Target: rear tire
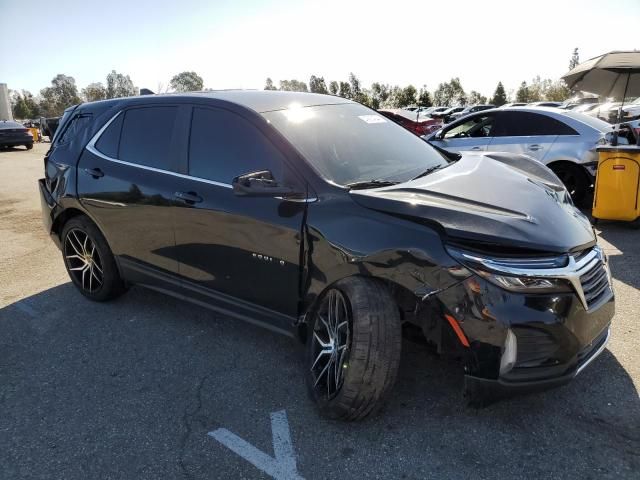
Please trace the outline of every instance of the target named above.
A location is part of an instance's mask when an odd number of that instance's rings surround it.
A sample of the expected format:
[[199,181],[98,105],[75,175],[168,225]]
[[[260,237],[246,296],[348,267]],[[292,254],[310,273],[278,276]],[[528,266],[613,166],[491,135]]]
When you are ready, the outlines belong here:
[[380,409],[384,403],[395,382],[400,361],[401,347],[401,320],[395,301],[383,282],[363,277],[352,277],[340,281],[324,293],[310,319],[305,362],[307,387],[310,395],[323,415],[330,418],[353,421],[362,419]]
[[84,296],[95,301],[108,301],[121,295],[126,289],[124,283],[121,278],[113,255],[102,233],[88,217],[82,215],[70,219],[64,226],[61,236],[62,253],[67,271],[73,283]]
[[575,204],[580,206],[585,199],[590,183],[588,176],[582,167],[569,163],[561,163],[550,167],[563,183],[569,192]]
[[25,146],[27,150],[29,150],[33,149],[33,144],[26,144]]

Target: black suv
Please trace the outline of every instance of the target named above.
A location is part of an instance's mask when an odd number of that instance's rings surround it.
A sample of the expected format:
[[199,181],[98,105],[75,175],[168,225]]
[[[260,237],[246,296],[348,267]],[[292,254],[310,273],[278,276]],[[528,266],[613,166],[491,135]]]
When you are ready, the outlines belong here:
[[526,156],[489,153],[479,156],[462,156],[441,151],[370,109],[339,97],[288,92],[229,91],[171,95],[153,95],[88,103],[67,110],[45,161],[45,178],[39,181],[44,221],[55,242],[60,246],[68,273],[82,295],[101,302],[118,296],[131,284],[139,284],[302,339],[307,344],[305,373],[310,392],[324,414],[341,419],[360,419],[377,409],[394,384],[400,360],[402,331],[420,331],[440,352],[460,355],[466,372],[465,389],[472,401],[485,401],[495,395],[562,384],[574,377],[605,348],[614,311],[614,299],[608,265],[588,220],[575,208],[565,188],[551,171]]

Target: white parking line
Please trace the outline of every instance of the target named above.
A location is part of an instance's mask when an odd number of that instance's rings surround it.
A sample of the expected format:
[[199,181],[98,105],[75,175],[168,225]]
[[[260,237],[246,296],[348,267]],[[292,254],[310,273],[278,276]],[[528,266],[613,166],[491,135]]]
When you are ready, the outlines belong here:
[[282,410],[271,414],[273,446],[275,458],[268,455],[228,430],[221,428],[207,434],[212,437],[268,475],[277,480],[304,480],[297,470],[296,459],[291,440],[290,433],[286,412]]

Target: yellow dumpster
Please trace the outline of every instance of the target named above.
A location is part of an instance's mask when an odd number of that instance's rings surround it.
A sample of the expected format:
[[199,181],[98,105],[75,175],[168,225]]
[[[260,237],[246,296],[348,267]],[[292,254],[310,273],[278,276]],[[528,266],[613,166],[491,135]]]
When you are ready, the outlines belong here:
[[624,146],[602,146],[598,148],[599,158],[594,195],[592,216],[597,219],[618,220],[632,222],[640,218],[640,147],[623,145]]
[[39,142],[40,140],[40,135],[39,128],[35,127],[31,127],[27,129],[31,132],[34,142]]

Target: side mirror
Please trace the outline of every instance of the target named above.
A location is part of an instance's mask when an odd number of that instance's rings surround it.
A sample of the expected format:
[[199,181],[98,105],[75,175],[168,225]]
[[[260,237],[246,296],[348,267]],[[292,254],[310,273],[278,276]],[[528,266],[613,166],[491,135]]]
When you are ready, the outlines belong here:
[[235,195],[239,196],[262,197],[288,196],[294,194],[294,190],[292,188],[279,184],[273,177],[272,173],[268,170],[264,170],[249,173],[235,177],[232,182],[232,187]]

